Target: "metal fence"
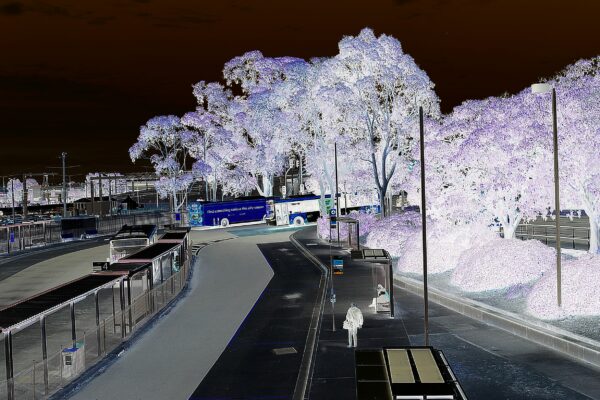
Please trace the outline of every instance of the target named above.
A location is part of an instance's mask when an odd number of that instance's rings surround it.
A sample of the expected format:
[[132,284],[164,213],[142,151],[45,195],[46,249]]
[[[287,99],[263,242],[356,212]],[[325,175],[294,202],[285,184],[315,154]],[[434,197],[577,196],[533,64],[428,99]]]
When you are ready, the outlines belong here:
[[[42,343],[40,332],[42,322],[38,322],[12,335],[13,359],[13,378],[8,380],[1,379],[6,376],[5,365],[5,338],[0,341],[0,399],[14,400],[29,399],[45,399],[71,382],[87,369],[101,360],[129,337],[162,309],[182,291],[186,284],[192,258],[190,253],[180,269],[162,282],[148,291],[141,291],[130,301],[125,297],[123,306],[115,303],[115,298],[119,298],[119,286],[100,289],[97,294],[98,299],[92,294],[75,304],[75,323],[71,323],[72,312],[69,306],[56,310],[46,317],[43,325],[46,341]],[[71,326],[76,326],[76,340],[72,339]],[[42,356],[45,345],[47,357],[44,361]]]
[[[41,221],[37,222],[4,226],[0,226],[0,255],[4,254],[8,254],[33,248],[38,248],[62,242],[61,231],[61,226],[59,222],[49,221]],[[187,224],[187,213],[183,212],[178,215],[176,213],[157,211],[152,212],[138,213],[133,213],[126,215],[118,215],[102,217],[97,217],[97,235],[108,235],[116,233],[124,225],[154,224],[160,229],[173,224]]]
[[[589,221],[586,217],[570,219],[567,217],[560,216],[560,240],[561,248],[567,249],[588,250],[590,242],[590,236]],[[550,221],[545,221],[539,218],[531,222],[520,224],[515,231],[515,237],[523,240],[532,239],[537,239],[550,246],[556,246],[556,226]]]

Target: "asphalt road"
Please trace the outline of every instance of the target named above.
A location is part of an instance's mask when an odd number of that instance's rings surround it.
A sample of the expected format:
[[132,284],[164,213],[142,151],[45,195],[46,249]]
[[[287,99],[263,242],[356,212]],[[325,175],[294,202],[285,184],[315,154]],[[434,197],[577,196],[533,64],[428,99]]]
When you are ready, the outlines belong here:
[[203,380],[232,339],[273,276],[273,271],[256,244],[286,241],[290,232],[285,231],[267,235],[254,235],[238,237],[224,230],[192,231],[192,239],[196,243],[227,239],[203,248],[197,258],[189,292],[170,313],[160,320],[122,353],[115,362],[92,380],[82,385],[70,398],[75,399],[180,399],[189,398]]
[[196,400],[221,399],[291,399],[294,392],[297,378],[301,363],[311,318],[320,281],[320,271],[301,254],[289,241],[278,243],[270,243],[258,245],[274,272],[273,277],[257,301],[252,310],[208,374],[194,392],[190,399]]

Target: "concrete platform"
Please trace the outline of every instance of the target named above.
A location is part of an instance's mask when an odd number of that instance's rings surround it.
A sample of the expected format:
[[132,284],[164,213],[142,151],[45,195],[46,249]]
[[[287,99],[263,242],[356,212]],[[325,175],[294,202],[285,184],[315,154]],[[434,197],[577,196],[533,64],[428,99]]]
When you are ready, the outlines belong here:
[[[526,338],[464,315],[443,306],[430,302],[430,344],[443,351],[469,399],[600,399],[600,370],[533,342]],[[349,302],[355,302],[363,312],[365,323],[358,335],[358,348],[378,348],[386,346],[424,345],[423,299],[396,281],[395,290],[396,319],[384,314],[375,314],[368,306],[372,299],[370,264],[350,260],[349,252],[332,247],[331,254],[344,257],[345,275],[333,277],[338,299],[332,314],[330,304],[326,304],[320,326],[308,399],[330,399],[333,393],[337,398],[356,399],[354,360],[354,352],[347,348],[347,332],[341,328]],[[329,265],[330,249],[327,243],[316,238],[316,229],[308,228],[294,235],[306,253],[318,259],[325,268]],[[336,330],[331,329],[334,317]]]

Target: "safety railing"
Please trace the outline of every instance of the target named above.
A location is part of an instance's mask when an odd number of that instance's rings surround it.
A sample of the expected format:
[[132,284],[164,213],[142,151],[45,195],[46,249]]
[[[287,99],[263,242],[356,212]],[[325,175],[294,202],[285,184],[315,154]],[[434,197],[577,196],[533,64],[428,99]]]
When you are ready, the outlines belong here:
[[[4,226],[0,226],[0,255],[13,253],[34,248],[42,247],[62,242],[60,223],[52,221],[40,221],[36,222]],[[143,213],[134,213],[126,215],[117,215],[113,216],[99,217],[97,223],[96,235],[108,235],[113,234],[119,231],[123,225],[131,225],[152,224],[156,225],[159,229],[179,223],[183,225],[187,224],[187,213],[174,213],[168,212],[155,211]]]
[[[94,313],[87,310],[80,310],[77,324],[90,329],[77,332],[76,340],[66,340],[52,352],[48,352],[46,360],[32,360],[29,364],[25,361],[19,364],[22,368],[16,370],[12,378],[8,380],[0,378],[0,400],[45,399],[67,385],[125,341],[151,318],[162,310],[185,288],[192,258],[190,253],[180,269],[163,282],[154,286],[151,290],[142,293],[133,299],[122,309],[116,309],[113,302],[112,313],[106,317],[96,322]],[[39,353],[38,349],[23,348],[15,351],[15,357],[24,361],[28,354]],[[4,343],[0,342],[0,347],[4,348]],[[4,363],[3,357],[0,357],[0,362]],[[110,303],[104,307],[110,309]]]

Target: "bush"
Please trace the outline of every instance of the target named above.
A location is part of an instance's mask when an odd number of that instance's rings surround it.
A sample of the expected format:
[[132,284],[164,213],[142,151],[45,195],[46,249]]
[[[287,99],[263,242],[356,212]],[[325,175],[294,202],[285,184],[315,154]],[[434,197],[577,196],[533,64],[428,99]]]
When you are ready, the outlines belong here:
[[404,212],[406,213],[396,214],[381,220],[377,221],[372,225],[369,233],[366,239],[365,245],[370,248],[381,248],[386,249],[394,258],[403,253],[407,250],[406,243],[410,237],[421,232],[420,214],[415,212]]
[[600,255],[587,254],[579,259],[566,261],[562,265],[562,272],[561,276],[562,308],[557,306],[556,272],[555,268],[549,271],[534,285],[527,298],[526,312],[540,319],[558,319],[570,316],[585,316],[600,315]]
[[460,256],[450,282],[464,291],[475,292],[503,289],[516,285],[521,285],[533,282],[542,277],[547,271],[553,267],[555,258],[555,250],[536,240],[523,241],[516,239],[503,239],[497,238],[484,244],[473,247],[463,252]]
[[[477,243],[486,243],[498,237],[490,229],[482,225],[442,226],[438,224],[431,224],[428,234],[427,242],[428,256],[428,272],[433,274],[446,272],[455,268],[458,262],[459,257],[463,252]],[[400,272],[418,274],[422,275],[423,269],[422,246],[422,236],[420,228],[418,234],[410,236],[406,242],[404,253],[395,255],[399,257],[396,269]]]

